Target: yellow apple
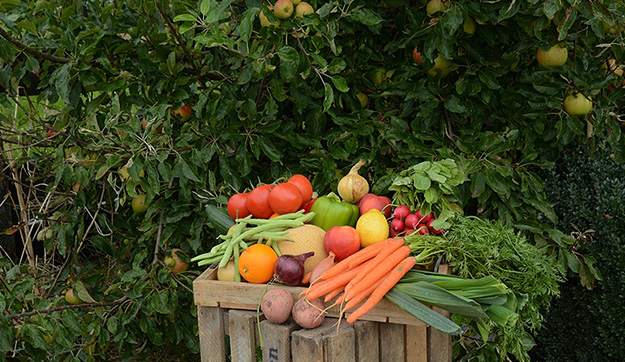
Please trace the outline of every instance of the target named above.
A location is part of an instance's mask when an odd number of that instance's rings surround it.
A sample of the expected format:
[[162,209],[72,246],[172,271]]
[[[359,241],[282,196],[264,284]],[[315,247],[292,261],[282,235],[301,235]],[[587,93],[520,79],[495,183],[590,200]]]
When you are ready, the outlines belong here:
[[65,294],[65,299],[67,303],[74,305],[82,304],[84,302],[74,294],[73,289],[72,290],[71,288],[67,290]]
[[437,12],[443,12],[447,10],[451,5],[451,0],[431,0],[427,3],[426,7],[426,11],[428,15],[431,15]]
[[477,25],[474,19],[470,17],[468,17],[467,20],[465,20],[463,24],[463,28],[464,32],[470,35],[472,35],[475,33]]
[[449,68],[452,64],[451,60],[446,59],[440,54],[438,54],[434,61],[434,66],[429,70],[428,71],[428,75],[433,76],[435,76],[440,73],[441,77],[444,77],[448,75],[450,71]]
[[293,3],[289,0],[279,0],[275,3],[274,8],[274,14],[280,19],[286,19],[290,17],[293,13],[294,9]]
[[146,204],[146,195],[144,194],[140,194],[132,200],[131,205],[134,212],[135,213],[142,213],[147,211],[149,207],[149,204]]
[[314,8],[309,4],[305,2],[301,2],[296,6],[295,11],[295,17],[303,18],[304,16],[315,13],[314,12]]
[[367,95],[361,92],[356,95],[362,108],[366,108],[367,107],[369,102],[368,97]]

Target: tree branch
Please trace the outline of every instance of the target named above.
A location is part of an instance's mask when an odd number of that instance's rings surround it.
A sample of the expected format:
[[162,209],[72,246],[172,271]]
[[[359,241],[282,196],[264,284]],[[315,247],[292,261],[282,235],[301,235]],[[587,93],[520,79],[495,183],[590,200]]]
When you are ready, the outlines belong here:
[[17,319],[34,315],[43,314],[48,314],[53,312],[58,311],[73,309],[90,308],[110,306],[115,306],[125,302],[128,298],[124,296],[118,300],[110,302],[94,303],[87,303],[76,305],[69,305],[52,308],[21,313],[17,314],[9,314],[5,317],[12,319]]
[[25,52],[38,58],[40,58],[56,63],[64,64],[72,61],[70,58],[60,57],[39,51],[35,49],[29,47],[17,40],[10,36],[4,29],[0,28],[0,35],[21,50]]

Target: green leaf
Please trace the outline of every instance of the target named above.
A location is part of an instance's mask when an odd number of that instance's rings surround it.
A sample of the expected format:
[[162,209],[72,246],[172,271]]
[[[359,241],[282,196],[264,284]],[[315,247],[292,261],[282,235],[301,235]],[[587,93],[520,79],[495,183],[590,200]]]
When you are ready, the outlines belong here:
[[343,77],[339,76],[334,76],[332,77],[331,78],[332,82],[337,89],[341,92],[345,92],[349,91],[349,88],[346,81]]
[[0,352],[4,352],[12,350],[12,343],[13,339],[12,328],[8,322],[4,320],[0,316]]
[[325,97],[323,103],[323,108],[324,112],[327,112],[331,106],[334,100],[334,95],[332,87],[329,83],[324,83],[324,87],[325,91],[324,93]]
[[107,321],[107,328],[111,334],[116,334],[118,326],[118,320],[116,316],[111,316]]
[[347,18],[361,23],[370,27],[379,24],[383,22],[383,18],[378,14],[372,10],[365,8],[361,8],[353,13]]
[[187,21],[191,22],[195,22],[197,21],[196,17],[190,14],[182,14],[175,16],[173,19],[174,22]]
[[96,302],[91,296],[88,292],[84,285],[82,281],[77,281],[74,286],[74,291],[76,294],[76,296],[84,302],[89,303],[96,303]]
[[299,61],[299,55],[297,51],[292,47],[288,46],[284,46],[279,49],[278,49],[277,53],[280,58],[282,61],[295,63]]
[[468,110],[467,109],[460,101],[460,100],[457,96],[453,95],[449,98],[449,99],[445,101],[444,106],[445,104],[445,108],[454,113],[464,113]]
[[272,160],[272,161],[277,162],[281,160],[283,156],[282,150],[272,143],[265,137],[259,137],[258,142],[264,154]]
[[210,9],[211,3],[213,1],[209,0],[201,0],[200,5],[200,11],[203,16],[207,15]]

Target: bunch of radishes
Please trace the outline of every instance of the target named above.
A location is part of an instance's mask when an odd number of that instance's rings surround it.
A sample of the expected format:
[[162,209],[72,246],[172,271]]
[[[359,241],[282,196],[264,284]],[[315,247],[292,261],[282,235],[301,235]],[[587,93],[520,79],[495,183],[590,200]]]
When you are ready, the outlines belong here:
[[441,233],[443,229],[434,229],[431,225],[435,220],[433,213],[430,213],[424,216],[421,213],[421,209],[412,214],[407,206],[399,206],[394,209],[389,232],[390,237],[394,237],[400,235],[409,235],[415,232],[417,232],[422,235],[430,233],[437,235]]

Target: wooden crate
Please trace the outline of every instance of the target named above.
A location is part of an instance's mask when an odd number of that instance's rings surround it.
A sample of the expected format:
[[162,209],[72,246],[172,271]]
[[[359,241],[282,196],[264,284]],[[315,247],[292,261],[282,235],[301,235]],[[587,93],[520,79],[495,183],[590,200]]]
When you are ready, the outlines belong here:
[[[322,326],[310,330],[302,329],[290,320],[282,325],[272,324],[261,317],[260,328],[263,340],[262,361],[267,362],[445,362],[451,362],[451,341],[448,335],[430,327],[384,298],[374,309],[354,324],[349,324],[343,319],[338,323],[339,309],[330,308]],[[198,307],[201,362],[227,362],[227,348],[225,335],[229,336],[231,361],[236,362],[256,362],[256,349],[260,344],[256,312],[265,285],[216,281],[216,269],[209,268],[193,282],[195,303]],[[272,285],[268,289],[280,288],[288,291],[297,299],[304,288]],[[447,265],[441,265],[439,272],[447,273]],[[448,317],[446,311],[438,311]]]

